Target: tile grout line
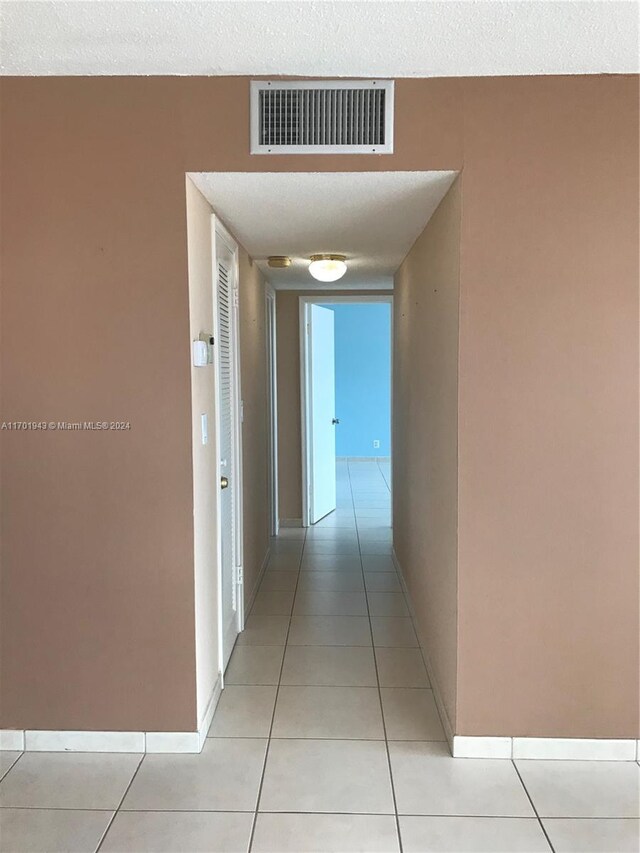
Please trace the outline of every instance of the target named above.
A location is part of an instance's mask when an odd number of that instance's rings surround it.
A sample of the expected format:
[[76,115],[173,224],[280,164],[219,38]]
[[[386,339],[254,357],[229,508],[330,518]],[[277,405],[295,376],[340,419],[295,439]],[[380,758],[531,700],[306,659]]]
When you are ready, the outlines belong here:
[[[367,610],[371,639],[371,645],[374,663],[381,718],[383,730],[385,748],[394,812],[399,853],[403,853],[402,843],[397,803],[386,727],[379,676],[372,624],[362,558],[362,553],[360,547],[360,537],[358,524],[356,516],[356,531],[363,583],[365,587],[365,599]],[[353,507],[355,516],[355,503],[351,478],[351,472],[349,463],[347,463],[347,469]]]
[[[470,818],[482,820],[506,820],[532,822],[539,822],[535,816],[516,816],[512,814],[500,815],[480,815],[472,813],[466,814],[436,813],[406,812],[401,817],[438,818]],[[114,809],[106,808],[88,808],[41,806],[1,806],[0,811],[31,811],[111,813]],[[350,812],[334,811],[328,812],[308,811],[297,809],[289,809],[285,812],[276,810],[261,810],[261,814],[281,815],[286,814],[315,815],[340,815],[349,816],[354,815],[368,817],[379,815],[394,817],[393,812]],[[181,809],[175,808],[137,808],[127,809],[123,814],[139,814],[143,813],[164,814],[194,814],[194,809],[190,807]],[[572,816],[567,818],[556,816],[548,820],[556,820],[618,822],[637,822],[638,818],[632,817],[604,817]],[[255,810],[251,809],[242,810],[225,808],[217,809],[195,809],[196,814],[236,814],[253,815]],[[464,761],[491,760],[502,760],[500,759],[460,759]],[[257,740],[265,740],[258,738],[253,738]]]
[[[207,809],[200,813],[220,814],[228,812],[247,815],[247,826],[250,830],[249,837],[245,835],[247,847],[244,849],[249,853],[255,843],[255,834],[257,827],[257,819],[259,814],[282,815],[282,811],[260,810],[260,804],[270,749],[273,740],[290,740],[285,737],[274,737],[275,718],[280,688],[284,686],[298,686],[282,684],[284,665],[287,655],[293,618],[298,594],[303,592],[300,582],[302,576],[302,567],[309,543],[312,540],[309,535],[310,531],[305,530],[296,542],[300,543],[297,548],[297,565],[295,582],[292,586],[293,590],[293,596],[289,610],[287,627],[285,635],[278,644],[264,644],[269,647],[282,649],[282,656],[279,666],[279,674],[268,687],[276,687],[274,698],[269,731],[264,733],[261,737],[251,736],[245,739],[254,740],[260,739],[266,745],[259,782],[256,802],[254,807],[241,810],[227,809]],[[367,738],[351,737],[337,738],[329,737],[328,740],[342,740],[348,742],[365,742],[380,743],[384,740],[387,757],[388,770],[393,802],[394,811],[376,812],[374,814],[385,814],[389,818],[394,817],[395,821],[399,850],[402,850],[402,839],[400,829],[398,806],[396,799],[393,773],[390,756],[390,744],[395,743],[397,739],[389,739],[383,707],[381,690],[385,688],[381,685],[377,661],[377,648],[374,643],[372,620],[369,599],[369,593],[366,582],[367,574],[364,569],[364,558],[361,552],[360,530],[356,515],[354,521],[354,529],[363,588],[365,594],[366,614],[369,621],[371,644],[360,648],[372,648],[376,678],[376,686],[366,685],[360,685],[360,688],[377,689],[380,703],[383,737],[375,738]],[[146,756],[142,754],[116,808],[90,809],[81,809],[49,807],[46,811],[93,811],[100,812],[105,816],[110,815],[105,827],[98,839],[93,843],[98,845],[91,848],[97,853],[108,844],[108,836],[116,818],[121,811],[125,816],[130,810],[123,810],[123,804],[132,786]],[[537,821],[548,845],[549,853],[556,853],[536,807],[515,761],[512,756],[511,760],[517,775],[533,810],[533,814],[519,818],[524,821]],[[287,809],[287,813],[299,815],[359,815],[371,817],[373,813],[332,811],[327,812]],[[356,497],[354,493],[353,484],[358,482],[359,494],[365,494],[364,481],[360,480],[351,480],[351,469],[347,467],[350,497],[346,494],[341,500],[351,501],[355,513]],[[166,812],[180,814],[192,812],[192,808],[161,809],[146,809],[130,809],[131,813],[156,812],[161,814]],[[493,820],[499,815],[453,815],[449,814],[439,815],[422,813],[415,816],[422,817],[445,817],[452,818],[470,817]],[[22,751],[18,751],[18,756],[2,777],[3,780],[18,764],[26,753]],[[37,806],[16,807],[23,810],[43,810]],[[621,820],[614,817],[599,817],[598,821]],[[329,648],[344,648],[344,644],[340,644]],[[587,817],[580,818],[573,818],[573,820],[591,820]],[[418,642],[418,649],[423,659],[422,648]],[[409,742],[413,739],[402,738],[401,741]],[[301,684],[300,687],[315,686],[308,684]],[[393,574],[398,575],[398,570],[394,567]],[[501,817],[517,817],[514,815],[502,815]],[[229,735],[230,739],[239,737],[234,735]],[[338,590],[336,594],[341,595],[343,591]],[[380,591],[373,590],[372,595]],[[326,554],[327,557],[338,556]],[[407,598],[403,592],[403,600]],[[426,739],[420,738],[420,743]],[[407,816],[403,813],[403,819]],[[365,526],[363,533],[367,530]]]
[[[382,468],[381,468],[379,460],[382,457],[377,457],[376,464],[391,496],[391,487]],[[389,459],[389,463],[391,466],[391,457],[384,457]]]
[[95,853],[99,853],[100,850],[111,828],[116,817],[119,813],[123,803],[135,779],[145,757],[146,753],[142,754],[134,772],[116,808],[113,812],[95,850]]
[[[285,741],[294,740],[312,740],[351,741],[381,743],[385,738],[364,737],[308,736],[297,735],[293,736],[271,736],[271,740]],[[330,685],[324,684],[318,685],[309,684],[305,685],[281,685],[285,687],[304,688],[310,687],[315,688],[350,688],[362,691],[377,691],[377,686],[339,685]],[[429,738],[389,738],[391,743],[430,743],[445,744],[446,740]],[[208,739],[217,741],[232,740],[265,740],[267,736],[229,735],[216,735]],[[271,687],[275,685],[236,685],[240,686],[262,686]],[[318,648],[353,648],[355,647],[320,647]],[[371,648],[371,646],[357,648]]]
[[271,743],[274,724],[279,693],[282,682],[282,677],[286,656],[291,625],[298,588],[303,557],[306,545],[307,533],[307,528],[304,528],[305,534],[302,539],[303,545],[299,555],[298,569],[287,629],[286,635],[284,639],[284,647],[276,691],[265,753],[260,780],[249,840],[247,848],[247,853],[251,853],[253,845],[262,792]]
[[541,819],[537,809],[529,792],[526,786],[514,759],[512,757],[510,760],[513,766],[522,786],[529,801],[551,851],[555,853],[555,850],[552,844],[545,827]]
[[[346,466],[350,498],[354,516],[354,525],[352,529],[355,533],[362,586],[367,610],[366,617],[369,622],[370,643],[367,647],[371,648],[373,656],[376,675],[376,684],[371,688],[378,691],[378,695],[383,731],[383,737],[379,739],[342,738],[347,741],[362,740],[369,740],[380,743],[384,740],[393,804],[393,812],[388,813],[395,821],[398,845],[401,851],[401,842],[398,811],[390,759],[389,746],[383,709],[380,682],[373,638],[373,631],[361,548],[360,531],[355,507],[356,499],[354,493],[350,467]],[[290,631],[298,593],[300,589],[300,580],[304,558],[310,538],[306,532],[302,539],[302,547],[299,558],[293,597],[289,613],[288,625],[283,648],[283,656],[280,666],[278,681],[265,753],[256,806],[253,812],[253,819],[249,843],[249,851],[253,847],[258,816],[260,812],[260,805],[269,754],[272,740],[281,740],[273,736],[277,703],[282,682],[285,661],[290,639]],[[316,814],[316,812],[296,811],[300,814]],[[365,524],[363,532],[369,527]],[[389,524],[380,526],[389,527]]]
[[[18,757],[4,773],[0,777],[0,782],[6,778],[7,776],[16,766],[25,753],[25,750],[23,750]],[[9,751],[11,750],[6,750]]]

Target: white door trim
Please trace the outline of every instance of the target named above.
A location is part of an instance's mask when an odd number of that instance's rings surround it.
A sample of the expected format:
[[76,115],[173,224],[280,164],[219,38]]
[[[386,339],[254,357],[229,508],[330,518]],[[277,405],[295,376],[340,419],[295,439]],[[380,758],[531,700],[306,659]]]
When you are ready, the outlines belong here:
[[[353,295],[333,296],[329,294],[299,297],[299,329],[300,351],[301,435],[302,493],[302,527],[310,527],[310,511],[309,492],[311,464],[310,460],[309,419],[310,385],[307,326],[310,314],[310,305],[349,303],[390,303],[391,365],[391,390],[390,411],[393,412],[393,294],[371,295],[358,295],[355,291]],[[391,432],[393,429],[393,418],[391,418]],[[394,441],[391,433],[391,447]]]
[[[231,302],[231,315],[232,333],[231,337],[233,374],[232,389],[233,405],[232,416],[233,466],[234,477],[233,504],[235,535],[233,548],[235,581],[237,589],[237,628],[239,634],[244,627],[243,546],[242,400],[241,391],[239,330],[239,255],[238,244],[214,213],[211,220],[214,326],[216,338],[214,348],[214,359],[216,414],[218,422],[216,428],[216,483],[218,488],[222,477],[220,443],[220,392],[218,378],[218,344],[217,339],[218,319],[217,288],[218,274],[216,257],[218,242],[222,240],[233,255],[233,294]],[[225,663],[224,658],[222,575],[222,545],[221,512],[217,511],[217,553],[218,573],[217,577],[219,668],[223,685]]]
[[268,419],[269,441],[269,500],[270,536],[277,536],[279,531],[278,471],[278,426],[277,403],[277,340],[276,317],[276,292],[269,283],[265,281],[265,329],[267,369]]

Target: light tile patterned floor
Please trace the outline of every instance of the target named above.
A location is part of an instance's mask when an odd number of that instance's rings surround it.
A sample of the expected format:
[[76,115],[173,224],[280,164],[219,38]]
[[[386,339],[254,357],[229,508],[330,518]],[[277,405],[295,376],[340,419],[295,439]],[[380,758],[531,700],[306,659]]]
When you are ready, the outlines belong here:
[[119,851],[299,853],[384,853],[556,851],[560,853],[639,853],[638,763],[451,759],[417,641],[391,557],[389,481],[388,463],[354,462],[338,464],[338,510],[310,530],[284,530],[272,547],[272,556],[248,621],[232,655],[223,695],[202,755],[1,754],[0,849],[6,853],[25,851]]

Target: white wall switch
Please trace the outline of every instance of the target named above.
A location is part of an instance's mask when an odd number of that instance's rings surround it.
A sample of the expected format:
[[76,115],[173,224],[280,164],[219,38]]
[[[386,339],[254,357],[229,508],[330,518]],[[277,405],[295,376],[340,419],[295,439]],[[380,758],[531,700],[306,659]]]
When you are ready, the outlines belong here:
[[206,341],[196,340],[192,342],[193,360],[193,365],[196,367],[205,367],[209,362],[209,348]]
[[374,440],[373,443],[373,448],[380,448],[380,441],[378,440]]
[[201,415],[201,424],[202,444],[207,446],[208,442],[208,418],[206,412]]

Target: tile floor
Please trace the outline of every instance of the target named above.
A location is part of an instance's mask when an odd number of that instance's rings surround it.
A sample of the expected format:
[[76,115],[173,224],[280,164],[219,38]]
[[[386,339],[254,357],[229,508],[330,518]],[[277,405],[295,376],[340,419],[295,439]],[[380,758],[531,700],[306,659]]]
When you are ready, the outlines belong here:
[[537,851],[619,853],[639,850],[639,766],[633,763],[451,759],[409,614],[391,558],[389,466],[367,463],[339,463],[337,511],[308,531],[284,530],[272,547],[272,556],[244,632],[238,640],[227,671],[226,685],[202,755],[1,754],[0,849],[6,853],[22,851],[119,851],[258,852],[373,853],[444,851]]

